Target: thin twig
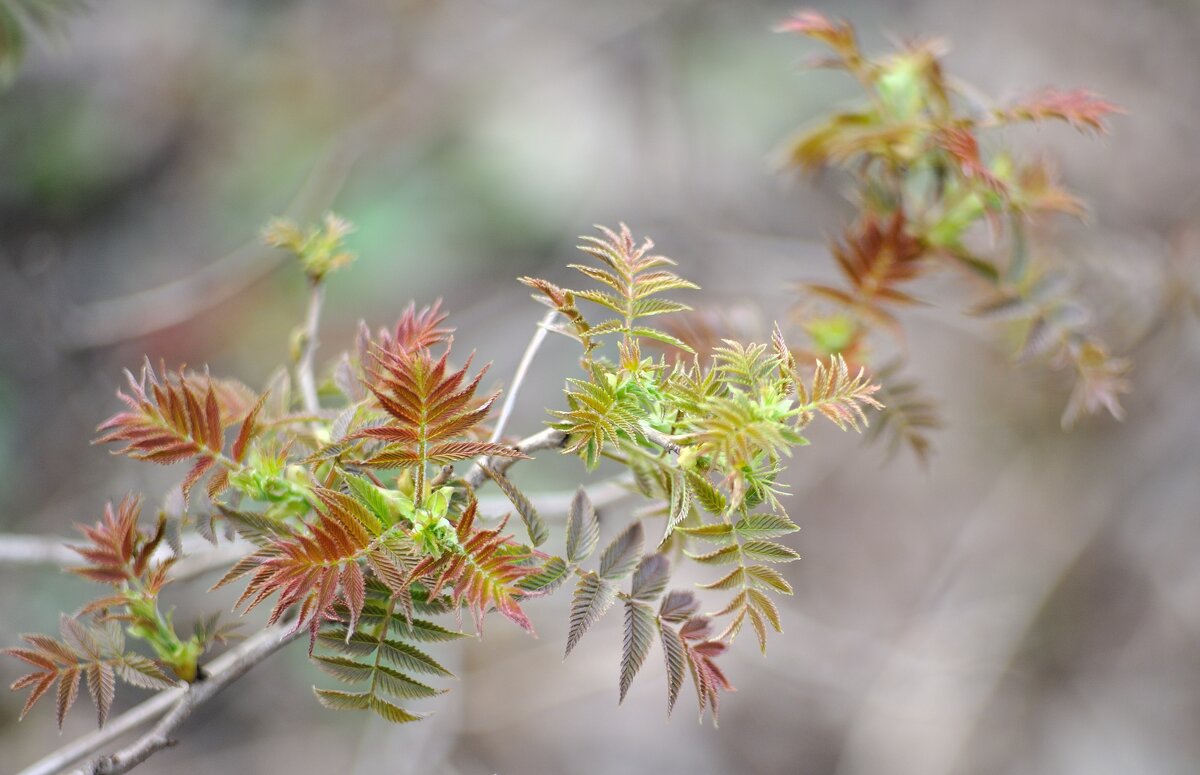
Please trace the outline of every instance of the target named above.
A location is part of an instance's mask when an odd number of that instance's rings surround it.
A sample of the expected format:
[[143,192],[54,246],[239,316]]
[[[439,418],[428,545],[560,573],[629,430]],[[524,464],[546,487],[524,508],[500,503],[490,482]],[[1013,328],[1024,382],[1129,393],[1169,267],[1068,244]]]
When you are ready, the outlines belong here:
[[[85,564],[86,560],[68,549],[62,537],[50,536],[0,534],[0,566],[72,568]],[[175,582],[185,582],[231,565],[255,549],[250,542],[237,538],[210,548],[207,540],[197,534],[189,533],[183,536],[185,554],[170,568],[169,579]],[[627,486],[632,482],[628,476],[620,475],[587,487],[596,507],[616,502],[631,494]],[[527,494],[534,507],[545,517],[566,515],[575,491],[550,491]],[[504,496],[481,496],[478,507],[485,513],[501,512],[512,506]],[[166,548],[161,559],[167,559],[172,553]]]
[[320,407],[315,380],[314,369],[315,353],[319,345],[319,328],[320,316],[324,298],[324,284],[318,280],[311,282],[309,301],[302,335],[303,339],[301,351],[296,363],[296,379],[305,411],[315,415],[320,413]]
[[111,756],[99,757],[83,767],[77,773],[123,773],[156,751],[170,744],[170,734],[190,716],[195,707],[209,699],[219,691],[301,634],[303,630],[291,632],[291,624],[279,624],[263,630],[204,666],[205,678],[190,685],[165,690],[114,718],[109,719],[104,727],[69,743],[21,771],[18,775],[51,775],[62,771],[127,733],[166,714],[155,728],[131,745]]
[[501,437],[515,405],[517,396],[529,369],[549,330],[558,314],[557,310],[550,310],[540,321],[523,354],[507,392],[497,421],[490,440],[496,443]]
[[[543,449],[550,449],[560,447],[565,443],[567,436],[565,432],[552,428],[548,428],[540,432],[526,438],[514,445],[514,448],[526,454]],[[516,462],[517,458],[493,457],[484,457],[475,461],[463,480],[473,488],[478,488],[487,478],[484,468],[489,468],[496,472],[503,473]]]

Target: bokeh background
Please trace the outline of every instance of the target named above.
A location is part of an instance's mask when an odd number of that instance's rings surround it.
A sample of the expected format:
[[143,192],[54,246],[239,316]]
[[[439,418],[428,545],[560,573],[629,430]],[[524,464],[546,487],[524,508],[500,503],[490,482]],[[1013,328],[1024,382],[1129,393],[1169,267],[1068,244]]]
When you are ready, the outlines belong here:
[[[1198,773],[1200,766],[1200,355],[1195,303],[1200,252],[1200,177],[1196,154],[1200,85],[1200,5],[1190,0],[865,0],[816,4],[857,23],[868,50],[922,34],[948,38],[950,71],[999,98],[1049,84],[1090,86],[1127,108],[1109,137],[1091,141],[1054,126],[1011,135],[1012,145],[1058,156],[1065,180],[1093,205],[1088,225],[1058,222],[1041,233],[1045,248],[1069,266],[1115,350],[1135,360],[1125,422],[1099,416],[1064,434],[1057,420],[1069,386],[1045,369],[1016,367],[994,327],[961,314],[973,299],[953,280],[921,288],[937,304],[907,314],[910,367],[943,413],[930,466],[822,427],[792,464],[796,595],[784,603],[785,632],[762,658],[747,640],[726,660],[739,691],[723,701],[720,730],[696,724],[687,692],[668,722],[657,650],[622,708],[616,707],[620,617],[608,616],[563,663],[566,595],[531,606],[539,640],[493,621],[485,639],[441,652],[461,675],[428,722],[402,727],[318,708],[302,645],[276,656],[203,708],[182,730],[182,743],[140,768],[150,773],[846,773],[854,775]],[[541,312],[513,278],[530,273],[562,279],[577,236],[595,223],[630,222],[703,285],[702,307],[736,306],[764,326],[793,305],[792,282],[830,274],[825,242],[851,214],[837,178],[806,182],[777,172],[778,149],[793,129],[855,94],[849,78],[798,67],[814,46],[770,31],[792,3],[706,0],[386,0],[211,2],[113,0],[72,18],[57,38],[34,40],[28,60],[0,103],[0,532],[65,536],[125,490],[160,492],[180,473],[132,463],[88,445],[93,425],[114,411],[119,371],[143,356],[202,365],[260,386],[286,351],[305,304],[301,273],[256,241],[262,222],[282,212],[307,221],[331,208],[357,223],[355,268],[333,278],[320,356],[348,343],[358,319],[385,325],[411,300],[445,299],[462,345],[479,349],[498,384],[509,376]],[[77,608],[94,590],[53,568],[0,567],[0,641],[56,628],[57,611]],[[0,694],[0,771],[13,772],[94,725],[83,700],[59,737],[46,703],[18,726],[19,697]],[[574,363],[572,344],[551,340],[538,358],[511,428],[536,430]],[[580,471],[566,460],[514,470],[519,483],[538,493],[569,490]],[[183,618],[227,603],[201,594],[205,584],[172,593]],[[19,665],[4,660],[0,678],[10,683]],[[123,688],[118,710],[141,697]]]

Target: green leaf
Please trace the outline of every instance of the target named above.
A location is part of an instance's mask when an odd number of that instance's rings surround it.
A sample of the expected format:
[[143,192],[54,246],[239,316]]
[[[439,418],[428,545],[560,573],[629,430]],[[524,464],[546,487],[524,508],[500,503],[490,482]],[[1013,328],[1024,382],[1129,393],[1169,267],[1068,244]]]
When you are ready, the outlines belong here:
[[750,539],[766,539],[775,538],[795,532],[800,529],[795,523],[786,516],[774,514],[756,514],[744,518],[736,523],[735,529],[740,536]]
[[575,566],[585,560],[594,552],[599,540],[599,525],[594,508],[585,490],[581,486],[575,494],[569,509],[566,542],[567,561]]
[[656,621],[652,609],[643,603],[627,601],[625,605],[624,634],[620,673],[620,703],[624,700],[633,679],[642,666],[649,651],[654,635]]
[[[584,299],[600,305],[612,311],[623,315],[625,312],[625,301],[607,292],[595,290],[585,290],[575,292],[578,298]],[[596,334],[595,327],[589,333]]]
[[686,353],[693,353],[692,348],[678,338],[658,329],[647,327],[633,327],[630,332],[633,335],[654,340],[663,343],[670,345]]
[[486,475],[493,480],[517,510],[525,526],[528,535],[533,546],[538,546],[545,542],[549,536],[548,529],[532,503],[509,479],[502,474],[484,465],[483,469]]
[[598,573],[603,579],[616,580],[625,577],[633,570],[644,547],[644,530],[640,520],[635,520],[610,543],[601,556]]
[[789,582],[775,569],[762,565],[751,565],[746,568],[746,572],[750,578],[764,586],[774,589],[782,594],[793,595],[793,589]]
[[593,574],[586,574],[578,583],[572,601],[568,636],[565,655],[569,655],[582,636],[595,622],[599,620],[612,604],[616,596],[616,588],[606,581]]
[[772,541],[761,541],[757,540],[745,542],[742,546],[742,550],[746,555],[771,562],[788,562],[800,559],[800,555],[790,548]]
[[371,706],[372,696],[368,693],[360,693],[321,689],[314,687],[313,690],[321,704],[325,707],[334,710],[368,710]]
[[428,674],[450,677],[452,673],[423,651],[400,641],[376,638],[362,632],[355,632],[348,641],[335,632],[327,631],[319,634],[319,640],[324,646],[352,656],[365,657],[375,653],[378,649],[380,659],[395,667]]
[[[400,616],[387,617],[383,608],[376,607],[377,601],[368,601],[359,617],[360,628],[376,626],[387,620],[390,633],[396,637],[419,642],[447,642],[467,637],[466,633],[448,629],[431,621],[415,618],[410,621]],[[347,612],[343,608],[338,608],[339,615]]]
[[727,507],[727,499],[706,477],[694,471],[688,470],[686,476],[696,501],[707,511],[713,514],[723,514]]
[[775,604],[768,596],[758,589],[750,588],[748,592],[751,605],[765,616],[777,633],[782,631],[779,613]]
[[646,317],[663,314],[688,311],[692,310],[690,306],[678,302],[662,299],[642,298],[633,303],[633,313],[635,317]]
[[732,541],[733,533],[733,528],[730,524],[718,523],[717,524],[705,525],[694,527],[679,527],[678,531],[687,535],[700,538],[711,543],[720,544],[727,544]]
[[406,723],[423,719],[426,714],[417,714],[410,712],[379,697],[375,696],[370,698],[369,708],[382,718],[393,723]]
[[443,692],[412,679],[396,670],[381,665],[377,667],[374,672],[375,687],[392,696],[405,699],[425,698],[435,696]]
[[709,553],[696,555],[689,552],[684,553],[692,560],[701,564],[712,565],[728,564],[733,562],[737,562],[739,558],[739,548],[737,544],[732,544]]
[[333,677],[346,683],[353,683],[369,681],[374,671],[374,665],[364,663],[345,657],[322,655],[313,658],[319,667]]
[[357,497],[383,525],[392,525],[394,521],[386,498],[377,486],[364,477],[346,472],[342,473],[349,487]]

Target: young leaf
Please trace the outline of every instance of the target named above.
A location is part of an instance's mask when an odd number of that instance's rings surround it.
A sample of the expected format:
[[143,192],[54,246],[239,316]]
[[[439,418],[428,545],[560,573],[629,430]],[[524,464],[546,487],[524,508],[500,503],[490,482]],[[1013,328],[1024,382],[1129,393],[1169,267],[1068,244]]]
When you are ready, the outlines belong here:
[[678,633],[670,627],[661,624],[659,631],[662,644],[667,676],[668,706],[668,716],[672,712],[685,676],[688,662],[687,653],[683,642]]
[[491,607],[532,634],[534,628],[518,603],[522,593],[520,583],[526,578],[539,572],[539,567],[528,562],[533,558],[532,551],[513,543],[510,536],[502,535],[505,522],[494,529],[473,529],[478,503],[472,499],[458,522],[456,530],[460,551],[446,554],[439,558],[426,558],[412,570],[412,579],[427,580],[432,595],[436,596],[444,588],[449,588],[455,605],[465,602],[473,615],[477,632],[481,632],[484,616]]
[[616,599],[616,588],[603,578],[590,573],[583,576],[578,583],[572,601],[568,636],[564,658],[569,655],[580,639],[595,622],[599,620]]
[[691,506],[692,494],[687,479],[683,473],[676,471],[671,478],[671,494],[666,528],[661,543],[666,541],[677,526],[691,514]]
[[594,507],[582,485],[577,491],[569,507],[566,542],[567,561],[573,565],[577,565],[591,556],[597,546],[599,538],[599,525]]
[[113,416],[96,428],[101,435],[93,443],[125,442],[125,446],[114,453],[166,465],[191,458],[195,459],[194,466],[184,479],[183,488],[185,500],[191,488],[217,461],[223,446],[226,423],[211,378],[202,388],[197,379],[181,371],[173,374],[164,370],[161,379],[147,360],[139,380],[126,370],[129,393],[118,390],[117,395],[129,409]]
[[387,445],[366,461],[365,465],[382,468],[416,468],[420,481],[426,465],[443,465],[480,456],[527,457],[508,445],[470,440],[463,438],[484,420],[498,393],[477,402],[473,396],[487,368],[468,380],[471,358],[458,371],[448,371],[450,347],[448,343],[438,359],[426,347],[413,350],[377,345],[372,352],[375,364],[368,387],[381,407],[391,418],[387,425],[360,429],[350,438],[369,439],[383,442]]
[[748,556],[771,562],[788,562],[800,559],[800,555],[790,548],[772,541],[754,540],[742,544],[742,551]]
[[517,510],[524,524],[532,545],[538,546],[545,542],[549,536],[548,529],[530,500],[504,475],[484,465],[483,469],[486,475],[494,481]]
[[663,600],[660,606],[659,616],[664,622],[680,623],[692,616],[699,609],[699,603],[694,593],[686,590],[671,590]]
[[619,702],[623,702],[632,681],[644,662],[653,640],[656,622],[652,609],[646,604],[634,601],[626,601],[625,606],[624,632],[620,674],[620,695]]
[[735,524],[734,529],[740,537],[750,539],[767,539],[779,537],[798,531],[799,527],[786,516],[774,514],[757,514],[743,518]]
[[633,522],[613,540],[601,555],[598,573],[600,577],[610,580],[618,580],[628,575],[634,568],[642,552],[644,544],[644,532],[641,520]]
[[643,601],[652,601],[662,594],[669,580],[670,572],[670,562],[666,556],[660,553],[644,556],[639,563],[633,575],[630,595],[633,599]]

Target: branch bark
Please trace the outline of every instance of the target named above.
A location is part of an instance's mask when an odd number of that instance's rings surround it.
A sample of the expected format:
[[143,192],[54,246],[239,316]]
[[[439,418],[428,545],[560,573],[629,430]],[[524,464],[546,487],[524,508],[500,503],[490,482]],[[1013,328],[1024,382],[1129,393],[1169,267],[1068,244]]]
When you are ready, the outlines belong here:
[[173,744],[172,733],[202,704],[256,665],[298,637],[304,630],[292,632],[290,622],[267,628],[215,659],[204,667],[206,678],[192,684],[163,691],[106,723],[105,727],[78,739],[29,766],[17,775],[53,775],[89,756],[123,735],[161,716],[159,723],[151,730],[128,746],[110,755],[97,757],[75,771],[75,775],[114,775],[125,772],[157,751]]
[[[566,442],[567,436],[565,432],[550,427],[538,433],[530,436],[515,444],[515,448],[526,454],[545,449],[559,448]],[[464,476],[464,480],[473,488],[478,488],[487,478],[484,467],[503,474],[520,458],[502,458],[484,457],[474,462],[468,473]]]
[[317,392],[314,370],[315,353],[319,345],[319,323],[324,297],[324,284],[318,280],[311,283],[309,302],[302,334],[303,338],[302,348],[296,363],[296,379],[305,411],[310,414],[316,415],[320,413],[320,405]]
[[539,322],[537,327],[521,358],[511,384],[506,393],[499,417],[497,421],[490,440],[495,443],[500,440],[515,405],[517,396],[535,356],[545,339],[558,313],[556,310],[550,310]]

